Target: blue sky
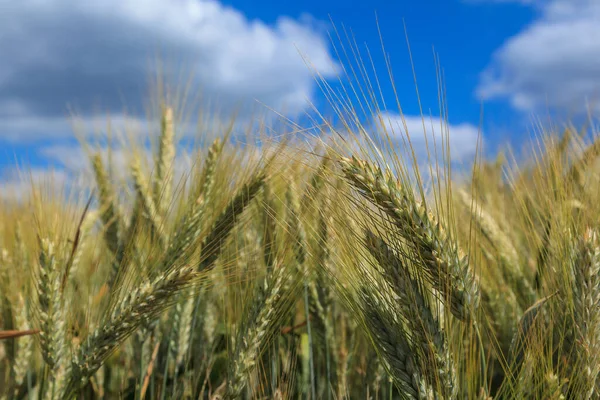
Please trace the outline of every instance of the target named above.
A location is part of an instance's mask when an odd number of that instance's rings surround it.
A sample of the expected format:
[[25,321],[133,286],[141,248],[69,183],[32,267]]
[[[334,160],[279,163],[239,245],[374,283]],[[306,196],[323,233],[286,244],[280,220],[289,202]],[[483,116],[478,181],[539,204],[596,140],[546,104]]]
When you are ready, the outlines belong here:
[[[397,1],[374,0],[353,3],[337,0],[292,2],[263,0],[56,0],[44,2],[37,0],[10,1],[0,0],[0,7],[8,12],[0,13],[0,53],[3,67],[0,71],[0,182],[7,188],[18,190],[14,162],[29,163],[36,174],[42,177],[51,166],[57,168],[64,180],[86,167],[85,159],[73,136],[66,103],[72,106],[90,133],[107,119],[99,111],[109,111],[117,126],[127,123],[145,129],[144,97],[147,93],[152,55],[159,48],[194,74],[193,88],[202,90],[203,98],[216,101],[225,115],[239,105],[246,111],[258,100],[295,118],[308,110],[307,99],[321,106],[325,101],[297,50],[306,55],[317,71],[335,87],[340,66],[326,32],[333,33],[329,20],[352,31],[363,52],[367,43],[374,57],[377,74],[383,81],[383,95],[388,104],[394,100],[382,55],[375,16],[376,12],[386,49],[391,59],[394,79],[409,129],[420,129],[419,113],[403,25],[406,24],[424,110],[437,115],[437,87],[433,49],[437,52],[445,77],[451,141],[459,157],[472,157],[478,128],[481,122],[486,150],[491,154],[505,141],[518,146],[529,137],[534,116],[544,117],[549,108],[559,121],[567,115],[577,121],[585,117],[585,105],[599,95],[600,81],[600,2],[593,0],[441,0]],[[396,107],[385,110],[391,121],[398,120]],[[244,111],[240,115],[242,122],[249,113]],[[591,103],[592,112],[600,109]]]

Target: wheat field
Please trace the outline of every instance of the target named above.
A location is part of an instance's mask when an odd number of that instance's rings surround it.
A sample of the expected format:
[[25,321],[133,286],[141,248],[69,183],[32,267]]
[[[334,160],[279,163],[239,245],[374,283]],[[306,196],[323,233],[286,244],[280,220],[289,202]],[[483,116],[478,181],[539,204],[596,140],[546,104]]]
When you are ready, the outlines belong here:
[[194,146],[183,169],[177,163],[181,109],[165,98],[159,99],[160,134],[149,146],[132,140],[124,147],[127,158],[124,172],[114,165],[110,149],[84,143],[92,177],[89,187],[58,191],[54,184],[33,185],[26,199],[3,198],[0,210],[0,399],[493,399],[600,399],[600,181],[596,164],[600,143],[592,129],[545,129],[530,146],[529,157],[517,160],[509,149],[490,161],[480,157],[456,174],[447,142],[431,145],[442,153],[421,164],[409,143],[398,150],[398,132],[384,132],[375,140],[361,121],[355,100],[375,115],[381,110],[372,81],[364,80],[361,89],[335,90],[319,81],[338,121],[334,124],[324,114],[311,135],[300,125],[279,133],[278,141],[265,136],[262,146],[253,146],[232,136],[233,124],[216,127]]

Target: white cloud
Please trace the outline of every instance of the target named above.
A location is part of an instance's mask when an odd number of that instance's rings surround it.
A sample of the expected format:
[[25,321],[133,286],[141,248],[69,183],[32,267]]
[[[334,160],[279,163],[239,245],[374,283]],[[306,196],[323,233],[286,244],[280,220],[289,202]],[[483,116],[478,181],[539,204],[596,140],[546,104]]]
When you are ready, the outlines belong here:
[[538,110],[547,106],[554,109],[561,109],[571,113],[579,113],[586,112],[586,101],[596,110],[600,110],[600,29],[598,29],[600,18],[600,2],[593,0],[552,0],[540,3],[540,16],[521,32],[507,40],[495,53],[491,63],[482,73],[477,95],[486,100],[500,98],[506,98],[514,108],[524,111]]
[[27,198],[31,193],[32,186],[36,192],[49,197],[64,196],[69,189],[84,189],[85,181],[80,176],[70,174],[63,170],[59,169],[35,168],[29,168],[21,169],[14,168],[3,171],[0,181],[0,199],[21,201]]
[[464,161],[476,154],[479,131],[477,127],[469,123],[449,124],[438,117],[432,117],[406,116],[402,117],[395,113],[383,112],[375,120],[375,124],[379,133],[383,133],[388,136],[394,141],[399,151],[406,152],[405,140],[408,135],[417,156],[421,161],[425,162],[428,148],[433,158],[437,150],[438,157],[442,156],[446,144],[448,144],[451,152],[451,160],[457,162]]
[[[40,149],[39,154],[66,174],[70,176],[80,176],[84,179],[93,182],[95,178],[92,170],[90,160],[88,155],[82,147],[77,145],[51,145]],[[117,147],[113,147],[110,155],[111,167],[112,172],[115,179],[122,180],[130,178],[130,165],[133,159],[133,152],[129,149]],[[182,176],[185,172],[189,173],[191,160],[180,148],[177,157],[174,161],[174,167],[176,171],[176,176]],[[143,164],[151,169],[153,156],[150,149],[146,148],[137,148],[138,154],[141,154]],[[107,147],[95,147],[91,149],[92,154],[99,153],[102,157],[105,165],[109,166],[109,152]],[[149,173],[152,171],[145,171]]]
[[[423,127],[423,119],[419,116],[404,115],[404,119],[400,114],[393,112],[383,112],[372,118],[372,124],[364,126],[363,134],[349,133],[341,130],[333,138],[338,149],[345,155],[371,160],[399,174],[399,169],[408,174],[403,176],[411,181],[415,188],[421,184],[426,193],[437,190],[436,183],[450,178],[456,180],[464,177],[465,168],[470,168],[475,160],[478,145],[485,146],[484,136],[477,127],[469,123],[449,124],[437,117],[425,117]],[[449,145],[451,168],[450,175],[445,167],[448,157],[446,145]],[[418,168],[421,181],[417,182],[415,173]],[[410,138],[411,150],[407,140],[407,133]],[[337,141],[338,135],[344,139]]]
[[[20,200],[26,199],[31,193],[32,186],[37,191],[55,196],[63,196],[71,194],[78,196],[89,194],[89,189],[95,188],[95,178],[88,156],[83,148],[78,145],[51,145],[46,147],[42,147],[38,153],[48,161],[51,166],[42,168],[37,167],[7,168],[0,175],[0,198]],[[113,148],[111,156],[113,178],[122,182],[130,179],[130,163],[132,159],[132,151],[121,148]],[[193,161],[187,153],[180,151],[174,162],[174,183],[179,184],[181,178],[184,182],[189,173]],[[149,149],[142,149],[141,155],[145,164],[152,166],[152,155]],[[107,147],[93,148],[92,153],[100,152],[106,166],[108,164],[108,151]]]
[[[299,53],[306,55],[315,71],[326,77],[333,77],[339,69],[330,54],[327,38],[320,26],[308,17],[297,20],[281,17],[272,25],[246,18],[242,13],[215,0],[93,0],[89,1],[67,0],[28,0],[20,1],[0,0],[0,54],[4,55],[0,76],[0,136],[21,139],[28,136],[39,137],[41,130],[52,136],[69,129],[65,114],[66,103],[73,104],[78,112],[88,119],[98,105],[116,115],[122,111],[124,105],[139,110],[133,117],[140,117],[144,112],[143,96],[146,92],[152,59],[157,51],[166,58],[167,66],[174,56],[194,77],[193,86],[202,92],[202,97],[216,102],[220,108],[229,111],[239,107],[256,106],[255,99],[271,107],[284,110],[289,115],[297,115],[305,109],[315,87],[312,74]],[[167,76],[174,76],[181,71],[168,69]]]
[[[59,144],[42,147],[37,153],[46,159],[50,165],[56,168],[68,177],[74,177],[93,186],[95,182],[95,177],[92,168],[89,155],[81,145],[63,145]],[[130,146],[123,147],[116,145],[111,148],[109,160],[109,148],[105,146],[94,146],[89,149],[92,154],[100,154],[106,167],[110,166],[113,178],[120,182],[128,182],[131,178],[131,163],[135,155],[140,155],[143,171],[146,176],[153,174],[154,162],[154,155],[152,149],[147,146],[134,144]],[[197,147],[193,149],[178,145],[173,163],[173,183],[178,187],[187,185],[194,174],[196,168],[205,161],[206,147]],[[247,145],[238,159],[242,162],[251,158],[258,158],[268,146],[260,148],[252,145]]]
[[151,135],[157,133],[159,125],[157,120],[149,124],[146,119],[120,114],[114,115],[99,115],[86,117],[80,116],[66,116],[62,117],[52,116],[22,116],[11,118],[3,118],[0,122],[0,132],[5,133],[1,138],[12,142],[29,140],[34,141],[40,139],[61,139],[67,137],[72,137],[74,132],[90,135],[96,133],[106,134],[109,123],[112,131],[119,134]]

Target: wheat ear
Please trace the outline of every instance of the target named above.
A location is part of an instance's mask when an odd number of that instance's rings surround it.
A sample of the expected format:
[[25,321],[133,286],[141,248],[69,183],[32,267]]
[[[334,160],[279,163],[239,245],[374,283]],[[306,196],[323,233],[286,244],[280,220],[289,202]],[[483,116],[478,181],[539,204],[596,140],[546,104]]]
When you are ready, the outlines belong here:
[[278,264],[267,279],[265,286],[262,291],[263,295],[257,295],[254,304],[247,321],[241,325],[247,329],[241,329],[235,344],[234,357],[230,364],[230,377],[227,383],[224,399],[240,399],[244,390],[248,383],[248,374],[254,368],[259,357],[259,352],[269,337],[274,331],[275,325],[285,294],[283,289],[289,277],[285,268]]
[[469,266],[468,260],[461,250],[424,206],[415,201],[414,196],[394,178],[389,170],[384,173],[380,168],[362,160],[351,158],[341,158],[340,163],[346,178],[359,193],[388,214],[406,240],[411,243],[420,256],[425,273],[435,288],[444,295],[453,315],[463,321],[472,320],[479,304],[480,296],[478,284]]
[[[13,372],[13,380],[15,388],[14,396],[17,397],[18,388],[22,385],[27,374],[31,361],[33,340],[31,336],[27,335],[18,340],[15,346],[15,354],[14,363],[12,368]],[[28,330],[31,328],[29,322],[29,311],[27,305],[24,300],[22,295],[18,295],[18,307],[15,307],[18,311],[15,316],[16,327],[20,330]]]
[[483,234],[495,248],[500,260],[500,265],[505,276],[511,285],[515,285],[516,293],[524,295],[517,297],[521,300],[519,305],[524,309],[534,302],[536,298],[536,294],[530,282],[522,272],[521,265],[518,253],[509,236],[504,233],[494,218],[484,209],[471,210],[472,198],[464,189],[459,189],[458,193],[458,197],[464,206],[470,210],[475,222]]
[[65,317],[61,300],[60,291],[61,278],[58,268],[60,256],[54,243],[48,239],[39,239],[40,249],[40,254],[39,258],[40,272],[38,280],[38,301],[40,325],[40,332],[39,337],[43,358],[49,368],[50,374],[51,387],[47,389],[46,396],[51,399],[54,395],[61,390],[64,376],[63,361],[66,350],[65,338],[66,334],[65,325]]
[[211,196],[214,180],[215,166],[223,146],[220,140],[216,139],[209,149],[207,158],[205,164],[200,192],[197,199],[191,202],[190,208],[178,223],[168,249],[166,259],[168,263],[184,254],[185,254],[196,241],[201,233],[202,224],[208,198]]
[[[214,175],[218,158],[223,148],[223,144],[218,137],[209,148],[202,176],[199,194],[194,194],[198,199],[191,202],[190,210],[185,214],[174,234],[174,237],[169,247],[169,251],[166,260],[175,260],[185,254],[196,241],[200,234],[206,203],[211,196],[214,184]],[[174,353],[176,371],[183,363],[188,352],[191,339],[193,316],[197,303],[196,299],[197,295],[195,288],[191,288],[190,290],[182,294],[180,300],[175,308],[173,317],[174,327],[170,342],[170,346]]]
[[101,218],[105,228],[104,235],[106,244],[115,257],[119,251],[119,230],[120,216],[115,204],[116,196],[111,184],[100,154],[95,154],[92,158],[92,165],[95,175],[97,184],[99,191],[99,195]]
[[131,172],[135,188],[136,194],[141,201],[146,218],[149,222],[153,233],[157,237],[160,247],[164,248],[167,242],[167,238],[163,228],[165,228],[162,216],[161,216],[152,196],[150,189],[142,174],[140,156],[135,153],[130,166]]
[[235,225],[239,217],[246,207],[256,195],[261,188],[265,180],[265,176],[261,174],[253,179],[251,182],[243,186],[221,214],[217,218],[210,230],[210,232],[203,241],[201,245],[201,260],[199,264],[199,270],[208,270],[214,265],[219,255],[226,238]]
[[92,332],[82,344],[77,352],[71,366],[71,372],[65,393],[67,397],[88,379],[103,363],[106,358],[145,322],[153,320],[169,307],[180,292],[193,284],[197,275],[193,267],[187,266],[180,269],[174,269],[158,276],[152,282],[148,282],[130,292],[123,300],[119,302],[111,313],[101,326]]
[[595,389],[596,381],[600,372],[600,242],[596,231],[588,229],[585,233],[580,243],[574,267],[574,313],[576,325],[578,352],[578,367],[576,387],[581,397],[585,399],[596,398]]
[[451,399],[457,398],[458,388],[456,373],[453,362],[448,348],[445,334],[441,329],[439,322],[434,315],[428,302],[424,295],[422,285],[410,276],[406,267],[384,240],[367,230],[366,239],[366,245],[368,250],[384,271],[384,275],[394,289],[398,299],[398,305],[406,321],[408,329],[407,336],[411,338],[413,350],[429,380],[429,384],[434,387],[438,383],[444,398]]
[[38,294],[41,325],[41,331],[39,335],[43,358],[50,368],[57,367],[62,356],[63,348],[63,336],[64,322],[59,297],[59,278],[57,273],[58,265],[56,250],[55,245],[48,239],[40,239],[40,255],[39,259],[40,269],[40,274],[38,280]]
[[517,329],[513,336],[509,352],[509,365],[511,365],[513,369],[512,373],[516,376],[522,368],[527,349],[531,331],[543,307],[549,299],[556,295],[556,292],[537,301],[525,311],[518,323]]
[[159,147],[156,159],[156,170],[154,178],[154,200],[158,210],[162,216],[165,216],[171,198],[173,175],[173,162],[175,158],[175,134],[173,116],[173,109],[170,107],[164,107],[162,112],[161,125],[161,134],[159,140]]
[[401,392],[403,398],[416,399],[424,399],[433,396],[432,390],[422,375],[418,365],[414,359],[410,344],[403,333],[405,329],[403,323],[400,319],[395,300],[391,298],[385,289],[375,287],[369,281],[369,286],[362,286],[357,293],[358,306],[363,316],[365,326],[372,338],[374,344],[395,384]]

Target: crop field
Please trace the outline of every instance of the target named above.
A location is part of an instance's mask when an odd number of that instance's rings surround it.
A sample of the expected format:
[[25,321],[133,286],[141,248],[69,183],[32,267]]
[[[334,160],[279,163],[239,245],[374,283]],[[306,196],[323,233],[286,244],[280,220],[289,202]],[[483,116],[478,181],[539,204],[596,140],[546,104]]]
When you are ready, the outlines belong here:
[[283,124],[275,134],[258,122],[247,129],[264,140],[257,146],[233,133],[235,122],[202,128],[185,164],[178,163],[182,109],[168,95],[156,100],[160,134],[146,141],[121,133],[121,153],[126,155],[125,163],[117,163],[109,148],[83,142],[93,179],[84,187],[56,187],[52,182],[33,184],[26,198],[1,197],[0,213],[0,399],[600,399],[600,185],[597,164],[600,142],[592,128],[549,127],[540,132],[521,158],[508,149],[489,160],[479,156],[474,164],[458,167],[452,162],[449,142],[430,143],[428,158],[412,152],[411,139],[424,133],[385,129],[378,135],[362,123],[361,111],[378,112],[376,81],[364,80],[361,86],[337,90],[320,83],[334,113],[311,125]]

